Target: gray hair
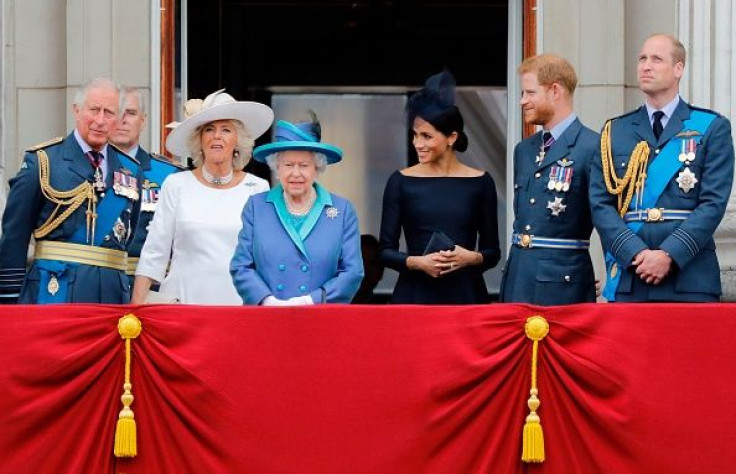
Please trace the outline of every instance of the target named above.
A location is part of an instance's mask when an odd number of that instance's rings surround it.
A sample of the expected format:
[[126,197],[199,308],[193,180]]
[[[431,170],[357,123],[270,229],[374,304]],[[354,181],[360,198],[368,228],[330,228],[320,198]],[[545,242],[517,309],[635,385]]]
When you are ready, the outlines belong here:
[[119,95],[119,110],[122,110],[124,103],[124,97],[121,93],[121,88],[119,84],[111,79],[106,77],[98,77],[88,81],[80,86],[76,91],[73,104],[77,106],[81,106],[85,103],[88,94],[90,90],[99,88],[102,89],[108,88],[116,91]]
[[121,107],[121,111],[124,112],[125,106],[125,102],[128,94],[132,94],[136,96],[138,100],[139,107],[139,111],[141,115],[146,115],[146,105],[145,98],[142,92],[139,88],[130,86],[121,86],[121,94],[123,107]]
[[[233,162],[233,169],[242,170],[247,165],[250,160],[255,141],[248,133],[244,125],[241,121],[233,119],[222,119],[228,121],[235,127],[237,134],[237,144],[234,151]],[[204,156],[201,141],[201,133],[203,128],[213,122],[208,122],[196,128],[188,140],[188,147],[190,151],[193,164],[195,168],[201,167],[204,162]]]
[[[327,166],[327,158],[325,154],[320,152],[311,151],[314,160],[318,175],[324,172]],[[285,151],[280,151],[266,156],[265,159],[266,162],[273,173],[277,173],[278,161],[281,155]]]

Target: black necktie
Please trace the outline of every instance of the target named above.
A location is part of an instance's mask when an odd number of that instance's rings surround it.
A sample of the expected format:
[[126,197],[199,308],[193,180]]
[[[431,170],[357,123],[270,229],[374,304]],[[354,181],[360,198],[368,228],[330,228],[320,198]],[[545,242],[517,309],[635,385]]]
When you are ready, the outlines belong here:
[[90,150],[87,154],[87,156],[90,162],[95,169],[99,167],[103,158],[103,156],[101,152],[93,151],[95,150]]
[[551,132],[547,131],[543,132],[542,141],[542,150],[546,153],[554,142],[555,141],[553,136],[552,136]]
[[660,140],[659,139],[663,131],[663,126],[661,121],[665,114],[661,111],[655,111],[653,114],[653,130],[656,140]]

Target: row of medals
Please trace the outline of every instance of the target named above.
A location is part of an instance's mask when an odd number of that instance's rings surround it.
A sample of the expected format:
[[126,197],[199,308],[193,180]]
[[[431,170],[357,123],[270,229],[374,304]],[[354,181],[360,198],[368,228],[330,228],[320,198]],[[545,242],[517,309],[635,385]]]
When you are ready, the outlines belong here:
[[678,160],[685,165],[685,169],[679,172],[676,182],[677,182],[679,187],[686,193],[693,189],[698,180],[693,172],[689,168],[691,162],[695,160],[696,154],[696,147],[697,145],[695,139],[691,138],[686,140],[681,140],[681,151],[678,157]]
[[[569,191],[573,175],[573,167],[574,161],[566,158],[557,161],[555,165],[551,167],[547,187],[550,192],[565,192]],[[550,211],[552,216],[559,217],[561,213],[565,211],[566,207],[564,203],[564,198],[555,196],[553,201],[547,201],[547,207]],[[545,155],[543,148],[542,148],[535,160],[538,166],[543,162]]]

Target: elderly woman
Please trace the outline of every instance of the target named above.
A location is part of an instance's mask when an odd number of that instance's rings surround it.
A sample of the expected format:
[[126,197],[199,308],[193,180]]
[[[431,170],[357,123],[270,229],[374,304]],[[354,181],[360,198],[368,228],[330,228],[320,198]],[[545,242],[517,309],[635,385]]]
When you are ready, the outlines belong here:
[[320,143],[321,129],[315,116],[311,122],[294,124],[284,121],[277,121],[275,133],[276,142],[255,148],[254,159],[267,162],[278,178],[279,184],[269,192],[253,196],[248,202],[243,212],[243,227],[239,236],[237,249],[230,265],[233,282],[245,304],[271,306],[328,303],[349,303],[359,288],[363,273],[357,217],[352,204],[343,198],[331,193],[315,182],[315,177],[330,164],[340,162],[343,151],[331,145]]
[[[185,106],[185,120],[175,126],[166,141],[166,148],[175,155],[192,157],[195,170],[168,175],[160,191],[155,214],[138,264],[131,303],[136,304],[153,301],[219,305],[238,305],[242,304],[228,272],[228,266],[236,246],[238,233],[241,227],[240,216],[246,202],[253,194],[269,190],[269,185],[265,180],[242,171],[250,158],[255,139],[269,128],[273,120],[273,112],[268,106],[253,102],[240,102],[221,90],[210,95],[204,100],[192,99]],[[161,282],[159,297],[154,300],[149,293],[153,281]],[[158,190],[150,189],[149,193],[158,194]]]

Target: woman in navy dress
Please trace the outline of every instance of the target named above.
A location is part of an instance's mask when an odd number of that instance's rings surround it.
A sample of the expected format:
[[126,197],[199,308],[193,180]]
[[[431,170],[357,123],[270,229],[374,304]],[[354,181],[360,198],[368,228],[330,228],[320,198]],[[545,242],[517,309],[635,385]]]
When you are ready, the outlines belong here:
[[[488,302],[489,298],[482,273],[498,264],[500,256],[497,216],[497,199],[494,181],[488,173],[462,164],[455,154],[467,150],[468,142],[461,113],[454,103],[455,80],[447,70],[429,78],[423,89],[410,98],[406,108],[407,120],[413,132],[413,143],[418,156],[418,164],[393,173],[385,187],[380,237],[381,259],[386,266],[399,272],[399,278],[393,293],[392,302],[402,304],[471,304]],[[406,240],[406,252],[398,250],[402,229]]]

